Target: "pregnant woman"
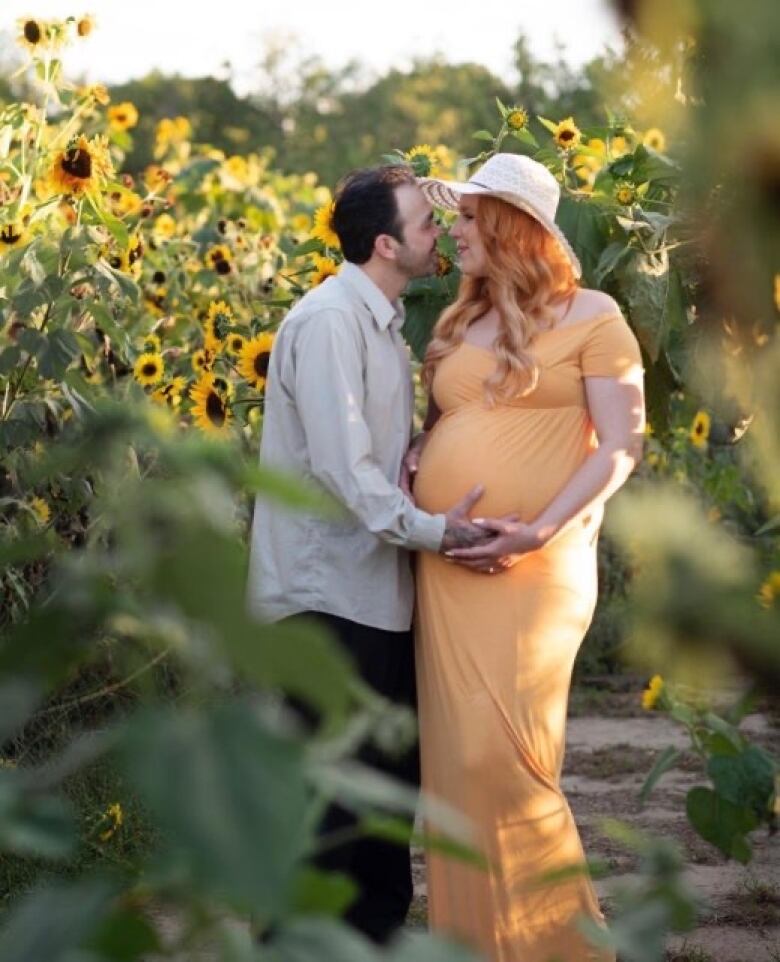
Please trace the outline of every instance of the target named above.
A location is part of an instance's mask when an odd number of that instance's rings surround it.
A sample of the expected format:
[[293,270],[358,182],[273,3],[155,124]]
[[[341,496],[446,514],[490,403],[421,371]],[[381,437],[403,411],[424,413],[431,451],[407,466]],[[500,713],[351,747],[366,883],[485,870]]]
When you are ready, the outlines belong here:
[[[416,503],[428,512],[442,512],[466,490],[481,482],[486,492],[475,510],[485,528],[500,535],[485,546],[451,551],[451,558],[424,552],[418,558],[417,664],[424,791],[448,802],[471,818],[488,871],[434,853],[428,860],[429,913],[432,927],[468,942],[492,962],[575,962],[613,957],[592,949],[576,925],[579,915],[603,924],[577,831],[560,783],[571,669],[597,600],[596,543],[605,500],[625,482],[641,455],[644,421],[640,352],[634,335],[609,296],[579,288],[580,265],[554,220],[560,188],[545,167],[526,157],[499,153],[486,162],[466,184],[424,179],[420,186],[434,204],[460,212],[451,232],[457,244],[463,277],[458,297],[437,322],[423,370],[432,397],[422,448],[410,456]],[[583,870],[550,883],[550,874],[577,865]]]

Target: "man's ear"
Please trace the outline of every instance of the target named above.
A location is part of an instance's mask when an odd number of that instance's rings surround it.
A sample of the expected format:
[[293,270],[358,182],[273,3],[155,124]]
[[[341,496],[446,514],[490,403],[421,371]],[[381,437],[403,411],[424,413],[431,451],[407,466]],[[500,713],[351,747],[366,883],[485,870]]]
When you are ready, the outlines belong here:
[[379,234],[375,240],[374,249],[382,258],[390,260],[395,260],[398,241],[389,234]]

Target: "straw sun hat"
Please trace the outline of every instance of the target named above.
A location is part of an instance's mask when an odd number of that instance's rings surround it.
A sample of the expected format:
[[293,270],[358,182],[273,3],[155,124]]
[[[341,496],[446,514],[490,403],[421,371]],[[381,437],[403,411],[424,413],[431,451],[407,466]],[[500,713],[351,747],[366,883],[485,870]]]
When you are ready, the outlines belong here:
[[497,153],[490,158],[466,182],[446,181],[430,178],[421,178],[417,181],[429,201],[435,205],[450,210],[457,211],[459,199],[463,194],[497,197],[519,208],[534,218],[553,235],[571,263],[576,278],[581,277],[582,271],[579,261],[564,235],[555,222],[555,215],[559,200],[560,190],[557,181],[545,166],[524,155]]

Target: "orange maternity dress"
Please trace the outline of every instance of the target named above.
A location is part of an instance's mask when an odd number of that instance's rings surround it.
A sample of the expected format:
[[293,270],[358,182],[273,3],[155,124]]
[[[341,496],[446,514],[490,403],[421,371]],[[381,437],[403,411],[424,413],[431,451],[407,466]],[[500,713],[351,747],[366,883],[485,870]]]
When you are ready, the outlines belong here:
[[[597,592],[596,543],[602,511],[581,512],[548,546],[523,556],[512,568],[493,576],[476,573],[427,552],[418,556],[416,645],[423,790],[467,815],[476,831],[476,845],[488,859],[487,871],[439,854],[429,854],[427,866],[430,927],[471,944],[490,962],[577,962],[612,959],[611,953],[592,950],[577,928],[578,915],[603,920],[590,879],[583,872],[551,884],[540,884],[539,877],[585,861],[574,819],[560,787],[571,667],[593,612]],[[444,512],[478,482],[487,488],[472,516],[499,516],[514,512],[528,523],[538,516],[594,450],[596,442],[585,399],[583,377],[620,375],[641,362],[637,341],[621,315],[611,313],[540,333],[531,346],[541,371],[537,388],[528,396],[488,408],[483,399],[483,382],[496,365],[493,352],[465,342],[438,365],[432,393],[441,413],[422,454],[414,489],[417,505],[430,512]]]

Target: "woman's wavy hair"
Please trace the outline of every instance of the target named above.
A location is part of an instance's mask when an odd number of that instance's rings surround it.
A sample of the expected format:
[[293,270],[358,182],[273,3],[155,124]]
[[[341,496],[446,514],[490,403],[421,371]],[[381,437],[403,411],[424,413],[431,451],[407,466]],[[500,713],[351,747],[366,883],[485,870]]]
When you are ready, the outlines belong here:
[[490,404],[526,395],[535,389],[539,375],[538,367],[529,347],[536,333],[551,326],[555,319],[552,307],[575,294],[577,284],[570,262],[552,235],[534,218],[507,202],[494,197],[480,197],[476,206],[476,224],[486,253],[487,275],[481,278],[463,275],[456,300],[443,312],[436,325],[424,359],[422,377],[425,387],[430,390],[437,365],[460,345],[470,324],[495,306],[500,324],[495,346],[498,362],[495,370],[484,382],[486,401]]

